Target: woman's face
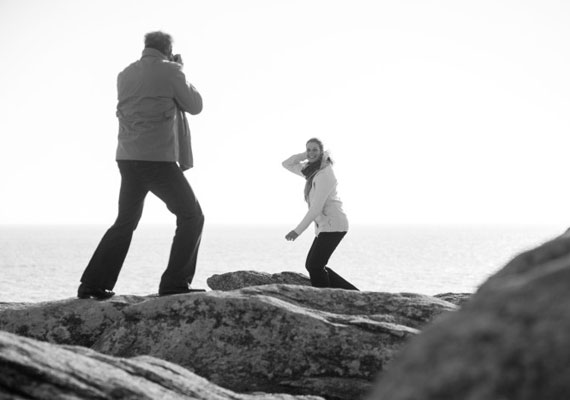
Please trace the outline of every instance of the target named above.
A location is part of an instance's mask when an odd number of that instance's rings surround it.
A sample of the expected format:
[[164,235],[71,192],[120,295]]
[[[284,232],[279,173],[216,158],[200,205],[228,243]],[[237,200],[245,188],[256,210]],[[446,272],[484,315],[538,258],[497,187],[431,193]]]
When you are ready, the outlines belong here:
[[307,158],[309,162],[313,162],[317,161],[320,157],[322,152],[318,144],[314,142],[311,142],[307,143],[306,148]]

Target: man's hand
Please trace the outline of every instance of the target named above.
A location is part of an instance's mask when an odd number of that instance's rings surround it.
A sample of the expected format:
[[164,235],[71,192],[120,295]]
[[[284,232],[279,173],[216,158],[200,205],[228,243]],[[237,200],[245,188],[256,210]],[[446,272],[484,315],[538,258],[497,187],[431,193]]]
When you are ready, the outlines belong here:
[[299,235],[293,230],[292,230],[285,236],[286,240],[290,241],[294,241]]
[[176,54],[172,56],[172,61],[173,61],[182,65],[184,65],[184,63],[180,54]]

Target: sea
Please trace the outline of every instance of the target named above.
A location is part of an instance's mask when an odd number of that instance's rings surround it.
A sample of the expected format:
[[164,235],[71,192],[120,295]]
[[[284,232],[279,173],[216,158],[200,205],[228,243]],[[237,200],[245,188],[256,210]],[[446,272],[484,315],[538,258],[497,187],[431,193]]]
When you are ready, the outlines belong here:
[[[329,266],[361,290],[388,292],[408,292],[432,295],[443,293],[474,293],[478,287],[519,253],[533,248],[561,234],[567,227],[547,225],[353,225],[331,258]],[[96,225],[0,225],[0,302],[40,302],[67,299],[75,296],[80,277],[98,243],[108,226]],[[272,273],[291,271],[307,274],[304,268],[305,257],[315,235],[309,229],[293,243],[284,239],[291,226],[269,225],[206,225],[203,234],[196,273],[191,287],[208,289],[207,280],[212,275],[244,270]],[[147,295],[156,293],[161,275],[166,266],[175,227],[171,225],[158,225],[146,224],[137,229],[114,291],[119,295]]]

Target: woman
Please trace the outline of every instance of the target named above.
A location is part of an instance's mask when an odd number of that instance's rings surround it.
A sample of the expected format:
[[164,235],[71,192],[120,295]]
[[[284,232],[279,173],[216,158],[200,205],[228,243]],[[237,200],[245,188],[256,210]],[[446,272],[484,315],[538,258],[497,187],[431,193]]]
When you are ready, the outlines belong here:
[[337,183],[332,167],[333,163],[327,152],[323,151],[323,144],[318,138],[312,138],[306,144],[306,152],[294,155],[287,159],[281,164],[288,170],[306,179],[304,195],[309,207],[308,212],[296,228],[287,234],[285,238],[290,241],[294,240],[306,230],[312,222],[314,222],[316,235],[307,257],[306,266],[310,276],[311,282],[314,287],[328,287],[355,290],[359,290],[326,266],[329,259],[336,248],[348,231],[348,220],[342,208],[342,203],[337,195],[336,187]]

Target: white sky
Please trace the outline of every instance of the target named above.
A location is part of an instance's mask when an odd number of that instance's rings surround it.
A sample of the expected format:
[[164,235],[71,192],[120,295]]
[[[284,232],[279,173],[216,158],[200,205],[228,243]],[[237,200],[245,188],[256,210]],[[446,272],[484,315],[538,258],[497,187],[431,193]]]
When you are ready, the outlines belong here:
[[[303,181],[281,167],[281,160],[302,150],[308,138],[318,135],[335,156],[340,193],[352,223],[541,223],[570,224],[570,97],[570,2],[559,0],[438,0],[346,0],[253,0],[163,1],[0,0],[0,131],[3,139],[0,148],[0,223],[113,223],[120,179],[114,159],[117,129],[115,114],[117,73],[140,56],[145,32],[162,29],[175,37],[174,50],[184,56],[186,75],[204,97],[204,112],[190,119],[196,167],[186,174],[202,205],[208,223],[288,223],[293,228],[304,215]],[[174,217],[150,194],[142,222],[172,222]]]

